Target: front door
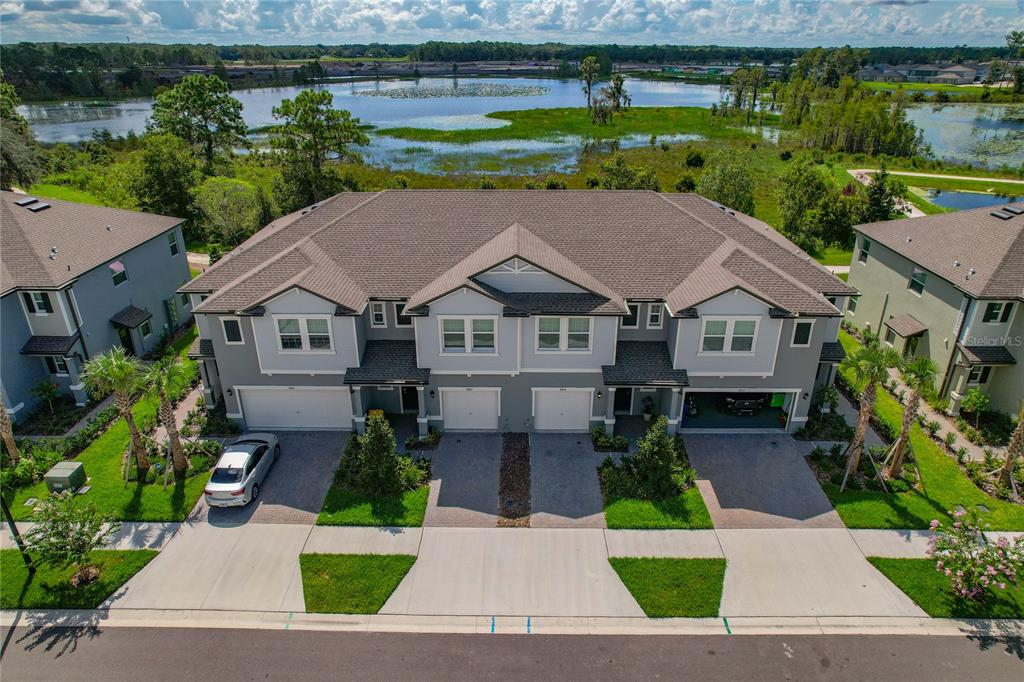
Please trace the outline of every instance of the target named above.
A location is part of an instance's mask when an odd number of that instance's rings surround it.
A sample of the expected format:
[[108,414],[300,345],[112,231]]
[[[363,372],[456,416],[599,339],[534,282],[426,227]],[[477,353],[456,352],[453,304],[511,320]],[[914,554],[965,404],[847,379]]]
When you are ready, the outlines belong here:
[[904,351],[904,357],[910,359],[915,358],[919,340],[919,336],[915,336],[908,339],[907,340]]
[[419,410],[418,391],[415,386],[406,386],[401,388],[402,411],[406,413],[418,413]]
[[127,327],[118,326],[117,331],[120,342],[125,351],[129,355],[135,355],[135,351],[130,331]]
[[614,403],[614,414],[631,414],[632,396],[633,389],[626,387],[620,387],[615,390]]

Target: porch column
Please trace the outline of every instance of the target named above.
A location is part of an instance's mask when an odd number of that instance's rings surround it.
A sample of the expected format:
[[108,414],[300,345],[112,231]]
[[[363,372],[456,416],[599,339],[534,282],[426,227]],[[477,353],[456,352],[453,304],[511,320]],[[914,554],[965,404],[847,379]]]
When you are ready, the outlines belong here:
[[669,427],[668,429],[669,433],[674,434],[678,431],[681,414],[681,403],[682,389],[677,387],[672,389],[669,418],[668,421]]
[[358,385],[350,388],[351,394],[351,398],[354,430],[359,434],[365,433],[365,413],[363,409],[361,395],[361,389]]
[[428,433],[428,422],[426,405],[425,400],[425,386],[416,386],[417,393],[418,409],[417,419],[418,435],[424,438]]
[[611,436],[614,432],[614,426],[616,421],[614,409],[615,401],[615,393],[616,387],[612,386],[606,388],[607,392],[606,411],[605,419],[604,421],[606,432]]
[[68,367],[70,383],[69,387],[75,400],[76,406],[80,407],[86,405],[90,399],[85,387],[84,383],[81,378],[81,370],[82,368],[80,356],[76,354],[64,358]]

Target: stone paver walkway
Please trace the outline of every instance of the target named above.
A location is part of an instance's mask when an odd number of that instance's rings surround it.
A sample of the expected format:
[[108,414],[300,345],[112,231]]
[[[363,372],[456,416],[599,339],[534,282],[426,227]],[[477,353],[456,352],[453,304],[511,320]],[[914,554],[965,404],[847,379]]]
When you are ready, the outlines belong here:
[[493,433],[465,433],[451,432],[445,434],[437,450],[426,453],[432,460],[432,477],[424,523],[425,527],[470,527],[493,528],[497,526],[498,493],[501,446],[500,436]]
[[[180,427],[189,411],[195,408],[199,397],[202,396],[202,385],[194,387],[175,407],[174,412],[174,417],[180,429]],[[158,423],[152,437],[155,442],[163,444],[167,437],[166,429],[162,424]]]
[[606,526],[597,468],[607,455],[595,452],[588,434],[549,434],[535,433],[530,435],[531,457],[531,528],[602,528]]

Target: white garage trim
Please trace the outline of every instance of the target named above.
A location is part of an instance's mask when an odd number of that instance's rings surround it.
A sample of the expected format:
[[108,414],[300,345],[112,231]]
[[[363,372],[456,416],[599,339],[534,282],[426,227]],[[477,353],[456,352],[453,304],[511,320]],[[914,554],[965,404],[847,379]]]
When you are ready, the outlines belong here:
[[560,387],[531,387],[531,416],[534,421],[534,428],[536,428],[536,415],[537,397],[538,393],[589,393],[588,410],[588,425],[583,430],[589,429],[589,421],[603,420],[605,416],[595,417],[593,413],[595,392],[596,388]]
[[[444,397],[445,393],[457,393],[461,394],[470,393],[496,393],[496,418],[495,429],[497,428],[501,415],[501,387],[439,387],[439,418],[444,422],[445,418]],[[444,425],[445,429],[451,428],[446,422]]]
[[276,391],[297,391],[301,392],[312,391],[327,391],[340,393],[348,397],[348,415],[339,414],[339,423],[326,426],[319,426],[271,427],[275,430],[351,430],[354,417],[351,405],[351,392],[348,387],[330,386],[273,386],[249,385],[237,386],[231,387],[236,391],[239,410],[237,414],[231,414],[226,416],[246,420],[243,391],[257,392]]
[[[806,421],[806,419],[795,419],[793,415],[798,401],[804,389],[796,388],[699,388],[691,387],[682,389],[680,413],[673,416],[678,423],[682,423],[682,412],[685,408],[687,393],[760,393],[764,394],[781,393],[789,393],[793,395],[787,415],[787,420],[783,430],[788,432],[792,423],[800,421]],[[760,428],[744,429],[740,428],[734,429],[721,428],[709,429],[702,429],[698,428],[690,429],[685,427],[681,430],[694,433],[764,432],[771,432],[778,433],[780,429],[764,429]]]

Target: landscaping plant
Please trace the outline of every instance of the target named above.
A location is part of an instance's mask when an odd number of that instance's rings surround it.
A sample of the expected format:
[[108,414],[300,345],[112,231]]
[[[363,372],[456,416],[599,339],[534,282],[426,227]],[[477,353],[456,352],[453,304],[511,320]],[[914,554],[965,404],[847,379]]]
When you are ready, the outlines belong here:
[[968,390],[966,394],[962,398],[960,406],[961,410],[974,416],[974,429],[980,428],[980,419],[982,414],[987,407],[990,401],[989,396],[980,389],[975,387]]
[[386,417],[371,414],[367,419],[365,434],[349,438],[336,475],[336,481],[341,487],[379,498],[392,497],[405,491],[417,488],[430,477],[430,465],[427,459],[416,460],[400,454],[397,449],[393,431]]
[[59,386],[54,382],[46,380],[35,385],[30,391],[30,393],[41,400],[45,401],[50,411],[51,415],[55,414],[53,402],[59,395]]
[[681,440],[668,434],[668,422],[666,416],[659,416],[637,444],[637,451],[635,455],[621,457],[619,463],[609,457],[602,464],[599,471],[605,492],[607,496],[654,500],[662,500],[678,494],[692,484],[697,476],[688,463]]
[[1009,442],[1003,464],[1000,468],[997,477],[997,485],[1002,486],[1011,486],[1013,473],[1017,464],[1024,456],[1024,406],[1022,406],[1018,414],[1018,420]]
[[71,579],[72,585],[76,587],[90,583],[99,578],[99,568],[88,564],[89,554],[104,545],[116,528],[115,524],[106,525],[110,520],[98,512],[93,505],[76,505],[74,494],[69,491],[60,494],[52,495],[39,502],[34,511],[33,518],[36,524],[26,536],[27,544],[36,561],[42,564],[57,567],[73,566],[76,570]]
[[1024,568],[1024,537],[1018,537],[1012,541],[1004,536],[993,542],[989,542],[982,531],[976,513],[968,514],[962,508],[952,512],[953,521],[948,527],[941,525],[938,520],[932,520],[930,528],[935,534],[929,541],[928,557],[936,560],[936,570],[949,577],[954,592],[959,598],[982,602],[990,589],[1006,590],[1008,586],[1017,586],[1020,573]]
[[846,482],[858,469],[867,431],[874,409],[877,393],[878,384],[887,379],[889,368],[900,363],[899,355],[891,348],[875,344],[863,346],[843,361],[844,366],[850,373],[855,383],[864,386],[860,399],[860,405],[854,438],[850,445],[848,462],[841,489],[845,487]]
[[893,479],[900,476],[908,447],[910,435],[910,431],[917,416],[922,396],[925,391],[933,386],[937,371],[935,364],[928,358],[921,357],[916,359],[903,367],[903,378],[911,390],[910,396],[905,406],[900,434],[893,446],[891,457],[886,473],[887,478]]
[[15,441],[12,422],[6,409],[0,406],[0,438],[6,450],[7,460],[8,464],[16,464],[20,457],[19,449]]
[[188,461],[181,442],[175,417],[172,396],[178,386],[186,382],[186,371],[178,355],[169,355],[150,365],[144,376],[144,383],[158,396],[159,404],[157,414],[159,421],[166,430],[175,479],[180,480],[185,478],[188,467]]
[[136,423],[132,410],[133,405],[143,392],[142,369],[139,361],[125,352],[123,348],[116,347],[86,362],[82,375],[82,379],[90,393],[98,397],[112,392],[115,397],[115,404],[120,415],[125,421],[131,435],[131,445],[139,472],[139,480],[145,480],[145,476],[151,466],[140,429]]

